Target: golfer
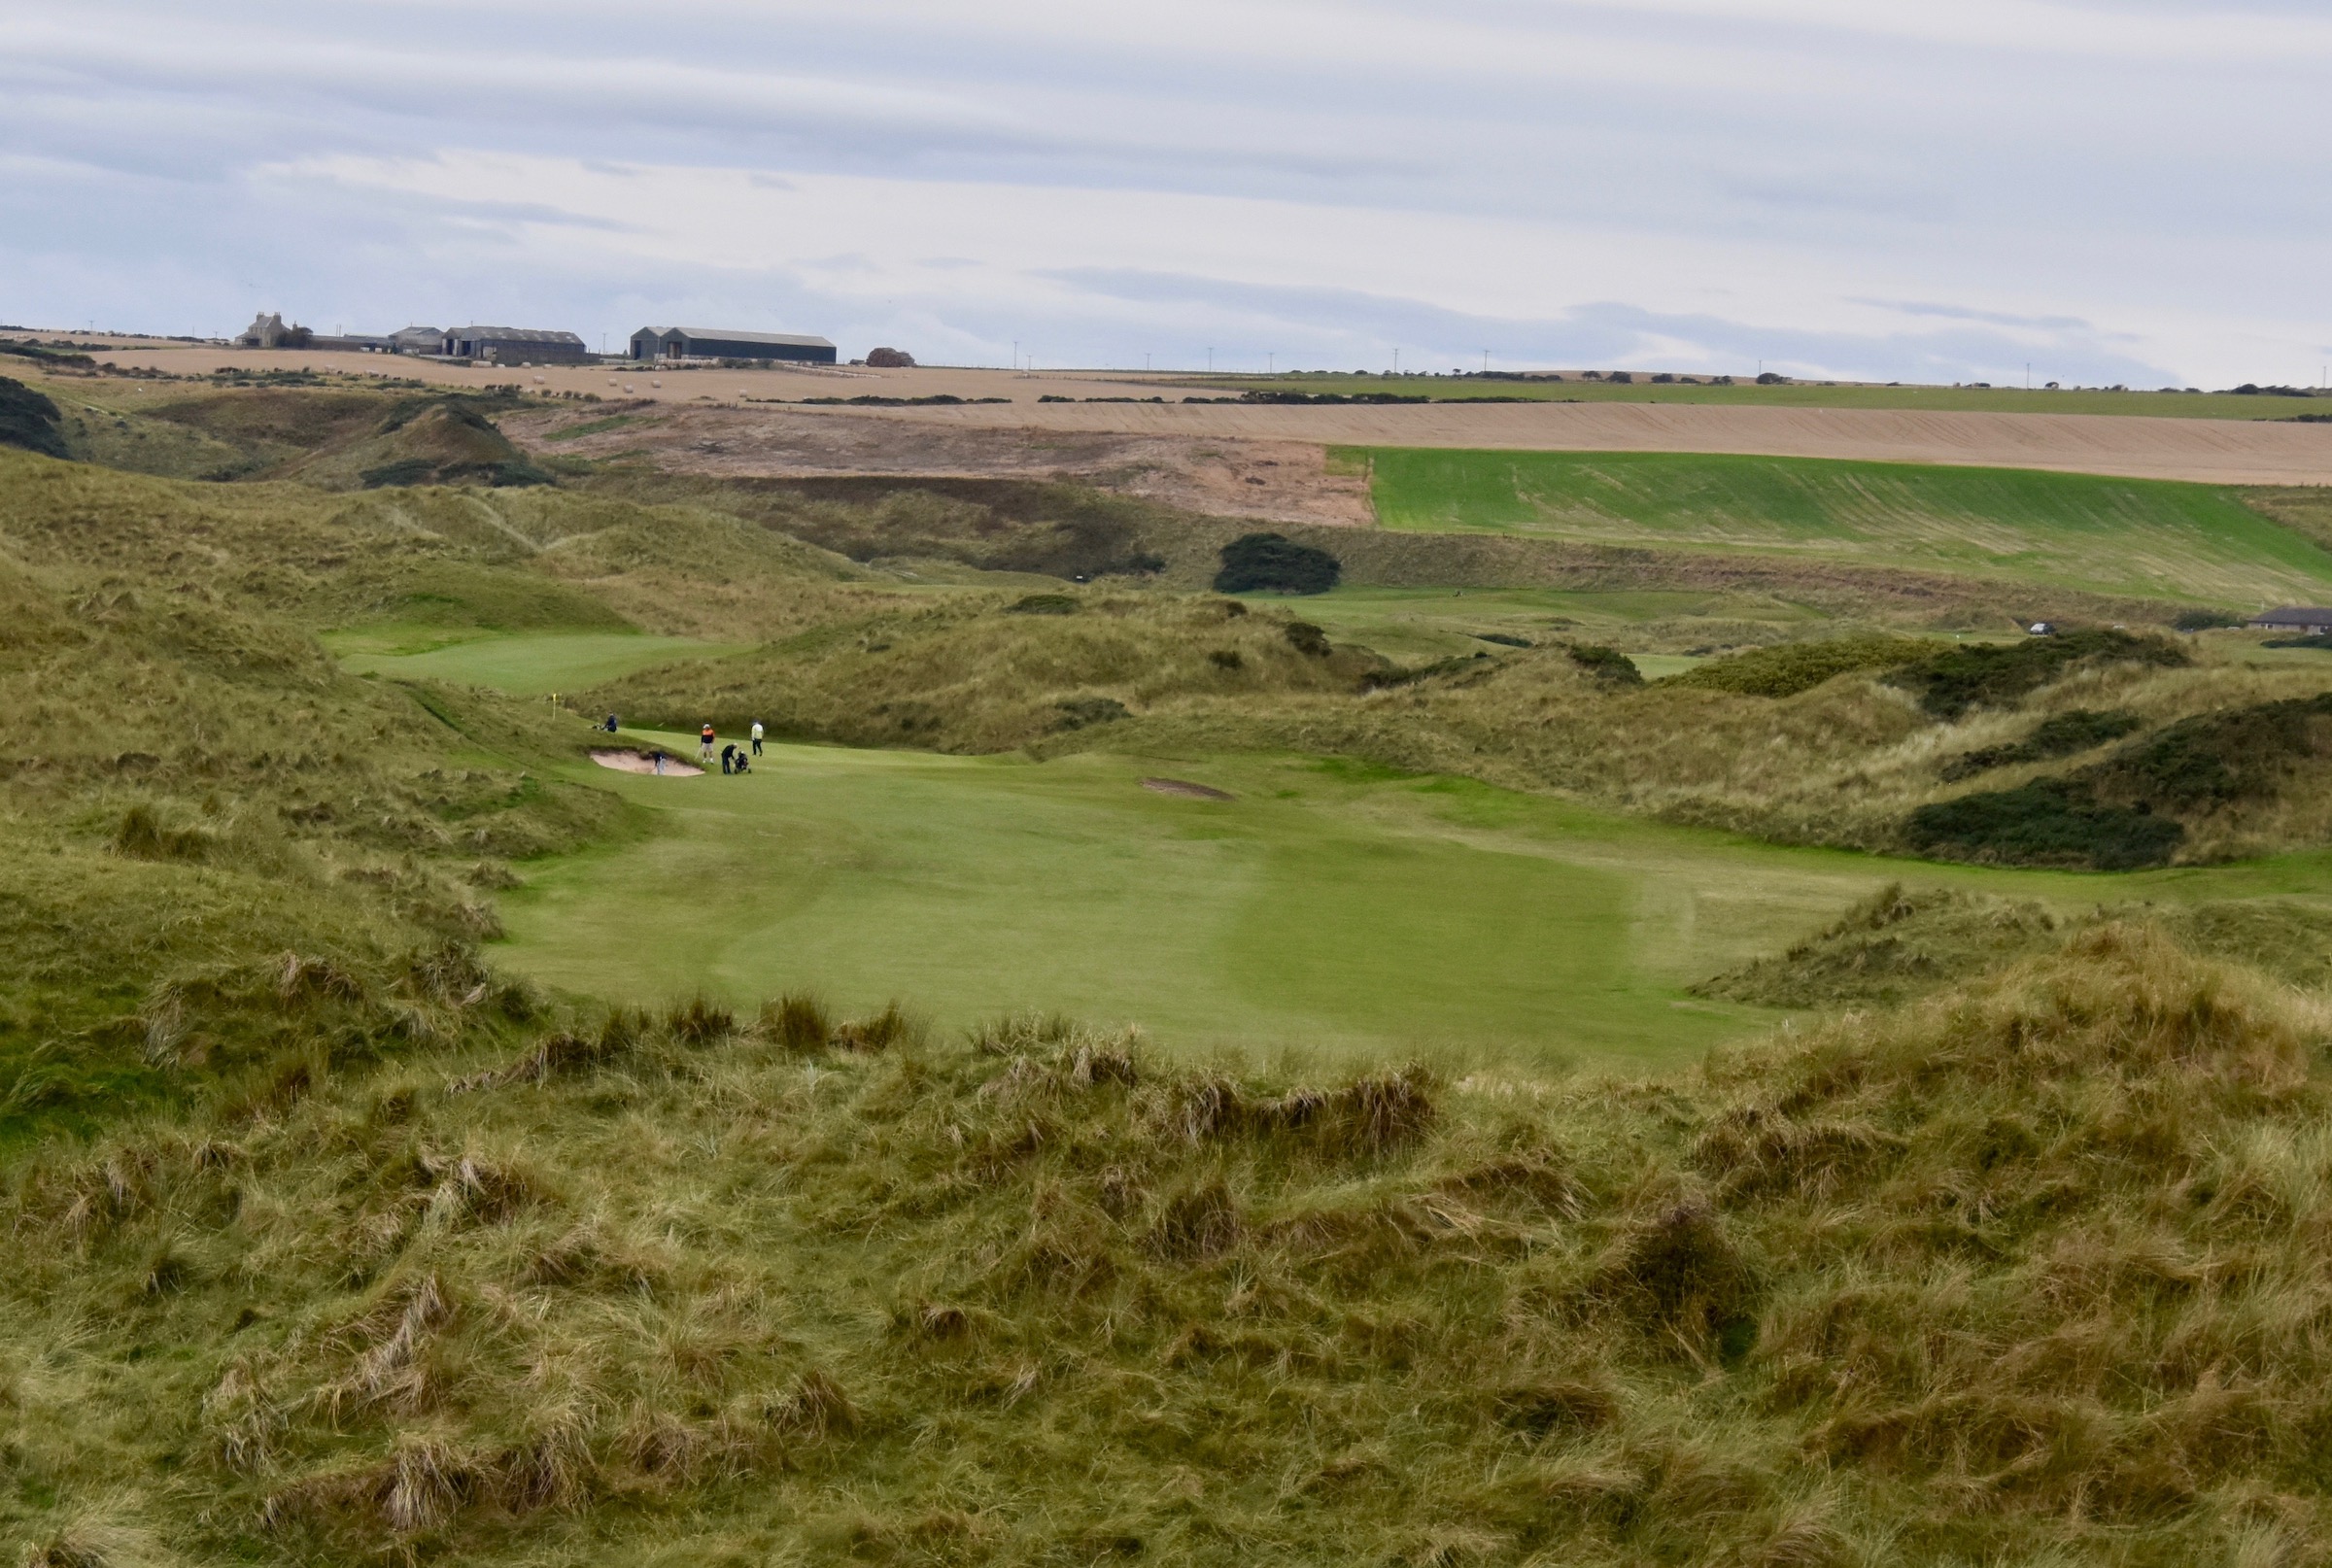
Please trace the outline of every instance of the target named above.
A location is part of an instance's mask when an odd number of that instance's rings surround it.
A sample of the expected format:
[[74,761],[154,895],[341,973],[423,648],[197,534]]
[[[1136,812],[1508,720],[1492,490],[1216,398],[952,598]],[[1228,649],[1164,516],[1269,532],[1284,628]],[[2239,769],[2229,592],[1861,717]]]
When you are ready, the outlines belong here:
[[757,720],[752,723],[750,733],[751,754],[756,757],[763,755],[764,725]]
[[716,734],[714,727],[708,722],[702,727],[701,737],[701,763],[708,767],[713,763]]

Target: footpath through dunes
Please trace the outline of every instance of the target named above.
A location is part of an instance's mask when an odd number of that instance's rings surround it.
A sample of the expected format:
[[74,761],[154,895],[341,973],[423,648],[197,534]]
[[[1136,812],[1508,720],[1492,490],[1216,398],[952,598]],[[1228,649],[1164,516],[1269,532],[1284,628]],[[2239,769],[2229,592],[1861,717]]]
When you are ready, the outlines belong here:
[[825,473],[904,471],[924,461],[914,454],[928,448],[934,472],[987,472],[996,461],[1021,472],[1032,460],[1014,446],[964,441],[968,431],[1383,447],[1480,448],[1524,451],[1692,452],[2036,469],[2243,485],[2332,485],[2332,426],[2153,417],[1611,403],[1291,406],[1166,402],[977,403],[891,408],[662,408],[645,420],[550,448],[582,458],[621,453],[651,458],[675,471],[780,477]]

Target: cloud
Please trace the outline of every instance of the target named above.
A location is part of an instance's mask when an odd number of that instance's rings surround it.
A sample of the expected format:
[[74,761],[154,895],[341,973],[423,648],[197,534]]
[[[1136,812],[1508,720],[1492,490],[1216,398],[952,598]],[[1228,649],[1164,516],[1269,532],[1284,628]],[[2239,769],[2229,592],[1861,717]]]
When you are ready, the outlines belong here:
[[1452,352],[1487,332],[1535,356],[1766,357],[1840,375],[1993,379],[2034,358],[2065,380],[2298,381],[2331,331],[2317,259],[2332,235],[2332,162],[2319,155],[2314,108],[2332,75],[2332,20],[2315,0],[1181,0],[1143,8],[1063,0],[863,0],[847,9],[810,0],[399,0],[294,9],[276,0],[15,0],[0,15],[0,315],[224,331],[260,305],[382,324],[409,313],[503,317],[619,333],[645,317],[743,310],[754,324],[920,342],[1002,359],[1013,339],[1045,341],[1055,362],[1130,355]]

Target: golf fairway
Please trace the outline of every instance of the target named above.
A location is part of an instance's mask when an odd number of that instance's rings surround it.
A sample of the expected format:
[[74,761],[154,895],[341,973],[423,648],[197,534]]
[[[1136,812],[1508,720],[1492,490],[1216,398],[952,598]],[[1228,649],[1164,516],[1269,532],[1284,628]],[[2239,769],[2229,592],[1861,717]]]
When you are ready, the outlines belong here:
[[[659,780],[581,767],[578,774],[640,806],[642,831],[622,843],[529,867],[527,887],[505,898],[498,961],[562,990],[612,999],[710,995],[743,1007],[789,989],[811,989],[844,1011],[869,1011],[895,998],[945,1028],[1021,1007],[1141,1026],[1169,1050],[1451,1051],[1520,1063],[1671,1066],[1777,1022],[1779,1014],[1690,997],[1691,981],[1800,937],[1886,881],[1969,885],[2072,904],[2214,884],[2228,872],[2124,878],[1995,871],[1761,845],[1723,835],[1639,823],[1459,780],[1399,777],[1310,759],[1240,757],[1178,763],[1091,754],[1047,761],[773,745],[751,776]],[[1224,789],[1238,799],[1217,802],[1155,793],[1141,781],[1164,775]],[[631,735],[687,756],[688,737]]]

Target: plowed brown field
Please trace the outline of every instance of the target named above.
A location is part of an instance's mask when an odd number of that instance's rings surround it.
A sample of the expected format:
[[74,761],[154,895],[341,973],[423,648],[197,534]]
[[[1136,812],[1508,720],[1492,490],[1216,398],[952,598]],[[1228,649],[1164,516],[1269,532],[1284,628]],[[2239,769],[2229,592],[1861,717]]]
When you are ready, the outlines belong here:
[[[127,347],[98,356],[118,364],[197,374],[226,364],[252,369],[308,368],[414,377],[444,385],[506,384],[687,406],[710,418],[702,434],[729,447],[728,472],[746,472],[757,431],[767,431],[775,473],[840,470],[785,457],[807,444],[791,435],[796,420],[829,418],[896,422],[888,443],[904,456],[925,447],[968,449],[964,431],[1028,431],[1023,449],[1051,437],[1140,438],[1174,443],[1217,441],[1567,451],[1706,452],[2034,468],[2215,483],[2270,485],[2332,485],[2332,426],[2234,419],[1732,406],[1646,402],[1296,406],[1181,403],[1183,395],[1221,393],[1174,377],[1124,373],[946,369],[626,370],[604,367],[460,366],[358,354],[250,351],[201,347]],[[771,410],[759,426],[722,412],[811,397],[942,395],[1010,398],[1010,403],[908,408]],[[1161,396],[1166,402],[1038,402],[1045,395],[1078,398]],[[689,446],[677,420],[648,446]],[[860,471],[901,471],[894,460]]]

